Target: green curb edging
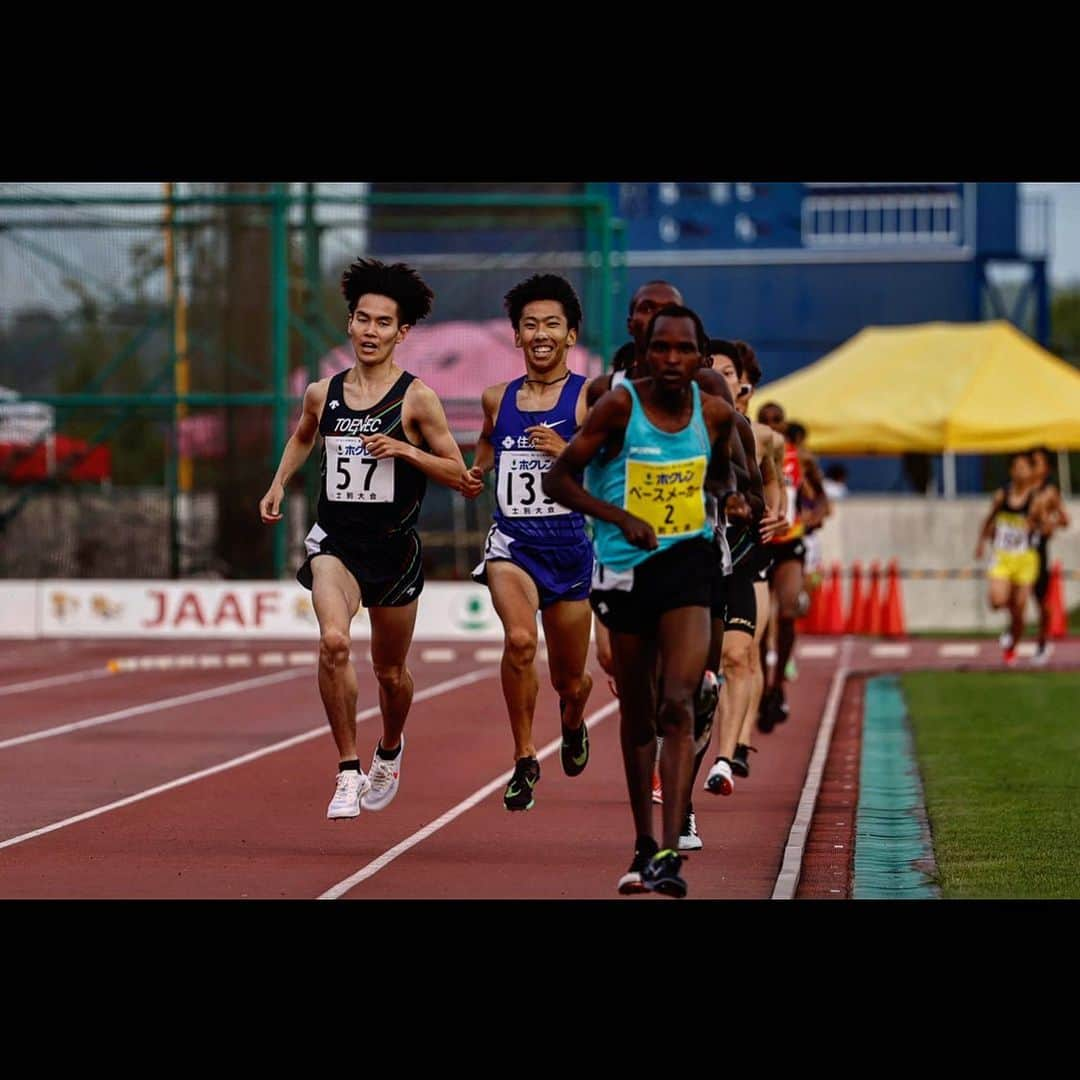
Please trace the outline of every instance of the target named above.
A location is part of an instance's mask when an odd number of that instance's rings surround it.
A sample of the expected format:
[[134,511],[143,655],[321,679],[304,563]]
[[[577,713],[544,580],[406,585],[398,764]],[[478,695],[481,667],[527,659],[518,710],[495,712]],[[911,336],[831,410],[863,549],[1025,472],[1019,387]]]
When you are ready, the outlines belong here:
[[856,822],[853,899],[940,899],[940,890],[933,882],[936,872],[922,785],[900,685],[897,677],[876,677],[866,681],[858,806]]

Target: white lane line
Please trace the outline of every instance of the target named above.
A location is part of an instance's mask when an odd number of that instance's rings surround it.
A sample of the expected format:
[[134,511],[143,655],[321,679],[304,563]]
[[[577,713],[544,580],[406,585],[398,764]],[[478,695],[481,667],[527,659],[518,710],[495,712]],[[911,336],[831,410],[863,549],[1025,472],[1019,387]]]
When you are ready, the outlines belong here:
[[253,662],[251,655],[244,653],[236,653],[232,654],[227,654],[225,658],[225,666],[228,668],[235,668],[252,666]]
[[281,652],[269,652],[258,655],[258,664],[261,666],[281,666],[285,664],[285,655]]
[[288,663],[291,665],[311,665],[316,663],[317,659],[317,654],[313,652],[290,652],[288,655]]
[[911,645],[907,643],[883,643],[871,645],[870,650],[870,656],[881,658],[905,658],[911,655]]
[[289,670],[232,683],[222,686],[130,707],[87,719],[58,726],[0,741],[0,750],[45,739],[135,716],[235,693],[308,674],[299,670]]
[[804,852],[842,695],[848,675],[852,641],[844,639],[840,664],[834,672],[821,724],[819,728],[803,789],[785,849],[782,866],[774,887],[771,899],[793,899],[798,885]]
[[835,643],[805,643],[798,646],[798,659],[827,659],[835,657],[838,647]]
[[[230,769],[327,734],[328,727],[326,723],[279,742],[203,770],[198,771],[105,805],[0,842],[0,850],[78,823]],[[427,699],[496,674],[495,669],[483,669],[431,686],[414,694],[413,703]],[[374,706],[357,713],[358,723],[380,713],[379,706]],[[278,673],[265,678],[281,679],[284,674]],[[284,675],[298,674],[290,671]]]
[[223,660],[221,654],[207,654],[199,656],[199,668],[219,668],[223,666]]
[[1030,657],[1034,656],[1037,650],[1037,642],[1022,642],[1017,645],[1017,655],[1021,657]]
[[499,648],[479,648],[474,653],[474,661],[484,663],[501,661],[503,651],[501,647]]
[[[336,899],[376,873],[410,849],[442,828],[505,785],[513,774],[512,768],[497,777],[433,821],[416,832],[319,896],[320,900]],[[602,720],[618,708],[618,701],[613,701],[585,718],[590,731]],[[537,751],[537,760],[543,760],[558,750],[561,740],[561,735]]]
[[941,645],[938,650],[938,655],[943,658],[969,658],[978,657],[980,650],[980,645],[977,643],[951,643]]
[[113,673],[107,668],[96,668],[64,675],[60,675],[0,686],[0,695],[12,694],[26,692],[36,689],[67,684],[73,682],[104,677]]
[[455,660],[457,655],[455,650],[451,648],[426,648],[421,650],[420,657],[421,661],[434,662],[451,662]]

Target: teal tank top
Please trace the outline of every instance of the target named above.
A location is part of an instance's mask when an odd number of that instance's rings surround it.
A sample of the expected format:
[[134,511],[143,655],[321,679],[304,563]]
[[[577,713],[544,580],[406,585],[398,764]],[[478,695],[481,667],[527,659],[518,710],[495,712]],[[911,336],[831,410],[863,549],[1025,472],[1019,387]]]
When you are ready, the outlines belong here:
[[597,561],[614,570],[627,570],[687,539],[712,537],[713,526],[707,518],[704,485],[711,445],[702,411],[700,391],[695,381],[690,383],[693,403],[690,421],[682,430],[670,434],[650,423],[632,380],[619,383],[631,396],[631,411],[621,452],[607,461],[594,460],[586,467],[585,480],[588,491],[597,498],[620,507],[651,524],[660,544],[654,552],[632,546],[616,525],[597,519],[593,521],[593,544]]

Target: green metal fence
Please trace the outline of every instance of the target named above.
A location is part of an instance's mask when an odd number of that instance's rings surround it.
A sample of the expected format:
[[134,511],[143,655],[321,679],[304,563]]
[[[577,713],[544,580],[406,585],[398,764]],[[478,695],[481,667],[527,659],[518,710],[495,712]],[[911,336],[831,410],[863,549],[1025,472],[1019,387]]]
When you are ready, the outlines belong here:
[[[506,288],[534,271],[553,268],[573,280],[586,308],[581,347],[606,362],[615,350],[615,314],[623,308],[622,230],[604,196],[587,187],[560,193],[369,190],[335,195],[314,184],[161,185],[158,193],[93,195],[71,185],[61,193],[0,184],[0,386],[55,409],[54,432],[79,438],[88,447],[107,445],[112,453],[111,482],[92,487],[70,481],[78,453],[44,479],[16,483],[14,465],[35,447],[22,447],[0,467],[0,573],[4,576],[287,576],[301,557],[299,538],[313,517],[317,483],[317,451],[290,489],[291,527],[263,528],[256,512],[295,418],[304,382],[315,379],[345,340],[345,309],[338,285],[343,267],[362,254],[413,263],[436,291],[432,323],[496,325]],[[487,502],[459,506],[447,493],[431,492],[422,525],[428,533],[429,572],[436,577],[464,576],[469,548],[488,516]],[[457,402],[451,389],[442,393],[456,434],[465,445],[474,436],[478,394]]]

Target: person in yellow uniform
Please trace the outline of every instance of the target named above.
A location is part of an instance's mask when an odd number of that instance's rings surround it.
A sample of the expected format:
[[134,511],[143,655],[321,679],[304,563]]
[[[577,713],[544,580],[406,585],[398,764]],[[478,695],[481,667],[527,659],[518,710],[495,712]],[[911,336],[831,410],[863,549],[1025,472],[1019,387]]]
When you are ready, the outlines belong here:
[[990,510],[983,524],[975,552],[976,560],[982,560],[987,541],[991,542],[994,558],[988,572],[990,605],[995,610],[1007,609],[1010,615],[1010,623],[1000,640],[1005,663],[1011,667],[1016,661],[1016,648],[1023,631],[1025,609],[1032,588],[1039,575],[1039,560],[1033,540],[1032,508],[1039,487],[1030,453],[1017,453],[1011,458],[1009,470],[1010,482],[995,493]]

